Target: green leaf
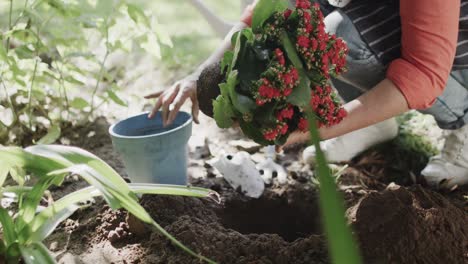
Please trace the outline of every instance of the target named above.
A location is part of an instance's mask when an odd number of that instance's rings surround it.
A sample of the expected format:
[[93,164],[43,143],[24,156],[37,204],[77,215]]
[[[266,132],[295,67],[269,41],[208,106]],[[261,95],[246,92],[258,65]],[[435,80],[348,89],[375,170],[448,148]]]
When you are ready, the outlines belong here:
[[286,0],[259,0],[253,11],[252,23],[252,27],[254,31],[254,32],[258,32],[261,28],[264,22],[269,18],[276,12],[281,12],[287,9],[288,7],[288,1]]
[[66,81],[72,84],[79,85],[79,86],[83,86],[86,85],[82,82],[76,79],[72,76],[67,76],[63,79]]
[[20,249],[22,257],[26,264],[35,264],[39,263],[44,264],[55,264],[56,262],[49,251],[43,243],[39,242],[35,242],[25,246],[24,245],[20,245]]
[[35,57],[34,51],[30,49],[27,45],[22,45],[14,49],[15,53],[17,54],[18,58],[23,59],[30,59]]
[[5,243],[6,248],[7,247],[16,241],[16,236],[14,223],[12,218],[9,214],[7,210],[2,207],[0,207],[0,222],[2,226],[3,239]]
[[299,86],[295,88],[291,94],[287,99],[288,102],[292,104],[297,106],[304,107],[309,104],[310,96],[310,86],[311,84],[303,66],[303,64],[292,42],[289,37],[285,31],[283,31],[280,36],[282,44],[287,54],[289,59],[292,63],[299,73],[300,81]]
[[0,42],[0,60],[3,61],[8,61],[8,59],[5,47],[4,47],[2,42]]
[[253,100],[246,96],[238,94],[236,90],[237,80],[237,76],[238,72],[236,71],[232,71],[228,76],[226,83],[223,83],[219,85],[222,92],[222,94],[224,94],[228,93],[231,101],[235,109],[243,114],[251,112],[256,106],[255,102]]
[[304,69],[303,63],[302,62],[297,52],[293,43],[289,37],[286,31],[283,30],[280,34],[280,38],[283,46],[288,56],[287,55],[288,58],[296,68],[300,69]]
[[107,92],[108,97],[115,103],[122,106],[127,107],[128,105],[125,101],[120,98],[113,90],[108,89]]
[[254,46],[254,43],[249,41],[246,37],[242,37],[236,46],[239,50],[237,56],[233,62],[232,68],[234,68],[239,72],[238,75],[239,82],[238,89],[239,92],[245,95],[250,95],[251,91],[252,82],[258,80],[259,76],[265,71],[266,67],[270,60],[269,55],[270,51],[264,47],[260,47]]
[[[59,170],[68,170],[71,172],[83,172],[88,173],[88,178],[94,176],[96,181],[103,185],[109,186],[112,191],[117,190],[126,197],[124,199],[132,199],[136,201],[137,197],[130,190],[128,186],[121,176],[106,163],[94,155],[84,150],[75,147],[54,145],[36,145],[24,149],[13,147],[4,147],[0,148],[0,159],[12,165],[19,166],[38,175],[44,175],[53,173],[55,175],[59,174]],[[115,197],[107,201],[112,208],[118,208],[120,203],[118,201],[120,197]]]
[[83,109],[86,107],[90,106],[89,105],[88,101],[80,97],[75,97],[69,104],[71,107],[82,110]]
[[311,142],[315,145],[316,153],[317,174],[319,178],[320,186],[320,206],[322,214],[322,222],[324,226],[331,255],[332,263],[343,264],[357,264],[362,263],[355,241],[345,219],[345,214],[344,201],[342,195],[337,191],[337,187],[327,163],[325,156],[320,146],[320,140],[315,117],[310,106],[306,113],[309,125],[309,129],[311,134]]
[[213,102],[213,108],[214,116],[213,116],[219,128],[229,128],[233,125],[233,121],[232,119],[234,115],[228,98],[222,95],[219,95]]
[[221,62],[221,72],[223,73],[227,66],[229,68],[232,63],[234,54],[233,51],[229,50],[225,52],[223,58]]
[[150,22],[148,18],[141,9],[137,6],[133,4],[127,4],[127,10],[128,14],[133,21],[138,24],[142,24],[149,28],[150,26]]
[[288,97],[287,100],[290,103],[297,106],[304,107],[308,105],[310,101],[311,90],[310,89],[310,81],[305,74],[303,70],[298,70],[300,79],[300,83],[299,84],[292,92]]
[[34,185],[31,191],[27,193],[20,209],[18,212],[18,220],[16,224],[17,231],[19,230],[21,238],[25,241],[29,237],[30,233],[30,224],[34,219],[37,207],[46,190],[50,187],[53,181],[53,177],[43,177]]
[[49,144],[53,143],[60,138],[61,133],[61,129],[59,125],[57,124],[53,124],[49,129],[47,134],[39,140],[36,144]]
[[264,146],[271,145],[271,142],[265,140],[260,130],[259,129],[260,126],[253,122],[246,122],[240,119],[239,124],[244,134],[255,142],[259,144]]
[[11,168],[7,163],[0,160],[0,187],[2,187],[8,175]]
[[239,54],[239,53],[242,49],[243,51],[244,43],[249,43],[253,42],[253,34],[250,28],[245,28],[247,29],[242,29],[241,31],[234,35],[233,36],[233,40],[235,37],[235,42],[232,61],[228,68],[228,73],[230,73],[233,69],[233,68],[236,64]]
[[12,179],[20,185],[23,186],[26,180],[26,173],[24,169],[22,167],[18,166],[11,166],[10,164],[10,171],[9,171],[12,178]]

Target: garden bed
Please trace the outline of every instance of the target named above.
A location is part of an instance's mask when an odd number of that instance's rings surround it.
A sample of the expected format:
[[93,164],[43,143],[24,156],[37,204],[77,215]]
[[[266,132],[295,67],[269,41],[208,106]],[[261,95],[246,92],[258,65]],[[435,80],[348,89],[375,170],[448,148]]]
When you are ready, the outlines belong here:
[[[183,197],[157,196],[143,196],[141,202],[155,220],[183,243],[195,251],[220,263],[329,263],[325,238],[321,232],[317,189],[308,181],[313,173],[297,161],[299,150],[293,150],[280,157],[280,161],[289,171],[288,185],[280,186],[276,183],[268,187],[260,199],[246,198],[231,188],[205,163],[209,151],[200,147],[191,150],[191,185],[215,189],[222,197],[222,204],[217,204],[211,200]],[[466,200],[467,189],[458,189],[452,192],[440,193],[412,183],[410,168],[395,167],[398,153],[389,144],[384,148],[368,152],[352,162],[338,181],[340,189],[345,198],[348,218],[353,227],[366,263],[466,263],[468,259],[468,212]],[[62,263],[199,263],[199,261],[174,246],[163,236],[149,229],[123,211],[114,212],[101,200],[95,200],[88,207],[79,211],[61,225],[47,240],[46,244]],[[78,132],[82,135],[89,135],[87,129],[94,130],[94,136],[71,138],[71,143],[89,150],[105,160],[124,176],[123,165],[113,150],[108,136],[106,121],[98,119],[91,127]],[[55,199],[86,184],[70,177],[63,186],[52,191]],[[219,139],[210,138],[219,148],[230,149],[227,138],[238,139],[240,135],[228,132],[219,134]],[[414,166],[409,159],[405,165]],[[390,184],[394,181],[404,186]]]

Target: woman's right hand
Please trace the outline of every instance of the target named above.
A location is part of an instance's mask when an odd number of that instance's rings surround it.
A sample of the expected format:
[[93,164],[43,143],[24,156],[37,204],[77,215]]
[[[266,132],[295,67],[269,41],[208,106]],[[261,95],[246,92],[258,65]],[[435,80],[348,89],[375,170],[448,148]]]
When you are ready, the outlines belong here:
[[157,98],[156,104],[151,112],[148,116],[148,118],[153,118],[158,111],[162,108],[163,127],[169,125],[173,122],[177,115],[181,107],[188,98],[190,98],[192,102],[192,116],[195,123],[199,123],[198,117],[199,109],[197,94],[197,79],[194,75],[190,75],[179,81],[175,82],[172,87],[166,90],[157,92],[152,94],[145,96],[146,99]]

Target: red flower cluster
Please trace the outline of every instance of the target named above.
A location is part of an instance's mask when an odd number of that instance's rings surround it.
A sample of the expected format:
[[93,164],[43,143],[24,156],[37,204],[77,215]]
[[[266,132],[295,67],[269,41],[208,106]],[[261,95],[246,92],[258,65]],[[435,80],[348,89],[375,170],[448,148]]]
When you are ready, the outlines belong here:
[[340,123],[347,113],[341,106],[340,102],[334,95],[332,89],[329,85],[325,86],[317,86],[312,89],[311,96],[310,104],[312,108],[319,118],[318,123],[318,127],[326,126],[330,126]]
[[283,99],[290,95],[295,87],[299,84],[299,75],[297,69],[291,65],[286,67],[286,62],[283,51],[279,48],[274,51],[274,59],[272,64],[266,72],[262,74],[261,79],[257,83],[258,90],[255,94],[256,102],[257,105],[261,106],[268,102],[270,102],[274,99],[279,100]]
[[325,84],[328,80],[331,74],[336,76],[345,70],[345,65],[347,52],[347,48],[344,42],[336,37],[325,32],[325,26],[323,20],[323,15],[317,2],[312,6],[308,0],[298,0],[296,4],[296,9],[299,19],[296,29],[297,31],[296,48],[305,61],[308,70],[320,70],[321,83]]
[[[346,112],[342,107],[332,88],[328,84],[331,76],[335,76],[346,70],[345,66],[347,51],[345,42],[333,35],[328,34],[325,30],[324,18],[318,3],[312,4],[312,0],[296,0],[296,8],[292,10],[288,9],[283,12],[275,12],[258,28],[252,29],[250,34],[255,33],[254,37],[249,44],[240,47],[253,50],[240,54],[247,54],[255,57],[245,62],[261,60],[265,63],[267,69],[253,79],[257,81],[250,82],[251,76],[245,76],[241,88],[245,88],[245,80],[249,81],[249,90],[242,89],[243,95],[255,100],[256,107],[249,102],[249,110],[237,109],[233,104],[234,115],[239,121],[249,125],[244,132],[257,142],[264,144],[283,144],[290,133],[296,130],[309,131],[308,121],[305,117],[303,105],[307,103],[307,91],[297,90],[297,94],[293,91],[304,88],[299,86],[303,79],[308,78],[311,83],[310,90],[311,96],[309,104],[317,116],[317,126],[330,126],[338,123],[346,116]],[[285,40],[286,36],[296,45],[292,47],[292,54],[289,45]],[[292,55],[300,57],[300,60],[292,60]],[[244,65],[232,65],[242,69]],[[297,96],[305,92],[304,98]],[[298,53],[294,54],[294,47]],[[250,64],[248,70],[252,69]]]
[[297,0],[296,3],[296,8],[301,9],[306,9],[310,8],[311,4],[310,0]]
[[294,114],[294,110],[293,106],[289,104],[285,108],[281,109],[276,112],[276,124],[277,124],[275,129],[265,129],[263,133],[265,139],[269,141],[273,141],[275,140],[280,136],[282,136],[288,133],[289,126],[288,126],[287,122],[293,118]]
[[284,135],[288,133],[288,124],[284,123],[280,124],[279,123],[275,129],[266,129],[263,133],[264,138],[269,141],[273,141],[277,139],[280,136]]

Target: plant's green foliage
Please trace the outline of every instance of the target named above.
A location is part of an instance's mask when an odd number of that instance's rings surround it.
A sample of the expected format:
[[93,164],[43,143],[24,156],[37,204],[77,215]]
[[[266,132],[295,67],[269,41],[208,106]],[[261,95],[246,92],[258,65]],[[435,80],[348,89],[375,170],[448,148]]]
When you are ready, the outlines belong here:
[[283,11],[287,9],[288,5],[288,1],[286,0],[259,0],[254,10],[252,20],[252,27],[255,33],[261,26],[262,26],[265,21],[273,15],[273,13]]
[[221,72],[224,73],[227,67],[231,64],[233,60],[234,54],[232,51],[226,51],[224,54],[223,58],[221,62]]
[[220,128],[230,128],[233,124],[233,120],[234,114],[232,108],[231,110],[231,105],[228,101],[229,99],[222,95],[219,95],[213,102],[213,106],[214,116],[213,116],[217,124]]
[[107,90],[108,97],[115,103],[122,106],[128,106],[128,104],[122,99],[112,90]]
[[266,141],[261,133],[258,129],[258,125],[252,122],[246,122],[242,120],[239,120],[239,124],[242,130],[245,135],[253,140],[257,143],[263,145],[268,145],[269,143],[270,142]]
[[292,63],[298,70],[300,79],[300,83],[298,87],[294,89],[290,96],[288,97],[288,101],[293,104],[299,106],[306,106],[309,104],[310,92],[310,81],[308,77],[305,72],[302,61],[299,57],[293,44],[286,32],[283,31],[280,38],[283,46],[288,56]]
[[[14,222],[5,209],[1,208],[4,212],[0,211],[0,220],[4,229],[8,228],[9,232],[6,241],[12,245],[8,247],[6,255],[13,260],[18,257],[20,251],[26,264],[38,259],[43,263],[53,260],[41,241],[51,234],[60,222],[67,218],[80,207],[80,203],[97,196],[102,196],[113,209],[123,208],[144,222],[148,223],[165,236],[173,243],[190,254],[210,263],[214,262],[192,251],[168,233],[157,223],[151,217],[138,202],[136,193],[180,195],[199,197],[209,197],[219,201],[217,194],[210,190],[199,188],[180,186],[149,184],[138,184],[128,185],[110,166],[94,155],[79,148],[53,145],[38,145],[24,149],[13,147],[0,147],[0,159],[7,168],[23,168],[39,179],[31,189],[20,186],[2,187],[2,194],[9,192],[17,194],[19,200],[19,210]],[[38,213],[36,209],[47,189],[53,184],[58,185],[63,181],[63,177],[69,173],[76,174],[81,176],[93,186],[72,193],[56,201]]]
[[[7,129],[26,135],[17,135],[8,142],[8,136],[2,136],[0,144],[29,145],[41,139],[49,127],[59,126],[67,123],[81,123],[94,116],[96,109],[101,105],[114,103],[123,106],[127,106],[124,100],[118,97],[118,88],[115,84],[121,76],[113,69],[106,69],[106,62],[109,56],[118,51],[129,52],[138,48],[143,49],[157,58],[161,55],[160,45],[173,46],[169,36],[153,14],[145,10],[139,5],[127,0],[68,1],[49,0],[45,1],[8,1],[1,15],[13,18],[0,39],[0,85],[1,91],[0,104],[9,107],[15,114],[12,123],[8,125]],[[3,95],[5,90],[9,96]],[[96,42],[99,37],[102,41]],[[21,96],[26,96],[26,101]]]
[[6,179],[11,168],[6,163],[1,160],[0,161],[0,186],[4,186],[3,185]]
[[144,13],[142,9],[141,9],[137,6],[133,4],[127,4],[127,11],[132,20],[136,23],[140,23],[148,27],[150,27],[150,22],[148,18]]
[[320,184],[320,204],[322,215],[322,221],[328,241],[332,262],[338,264],[358,264],[362,262],[350,229],[347,224],[345,216],[344,200],[341,194],[337,191],[337,187],[330,169],[327,164],[325,156],[320,146],[320,139],[316,123],[316,119],[311,109],[309,108],[307,115],[311,137],[311,143],[316,147],[316,173],[318,176]]
[[237,71],[233,71],[228,75],[226,83],[219,84],[221,91],[227,91],[224,93],[227,93],[230,99],[236,110],[243,114],[245,114],[251,112],[255,107],[255,102],[251,99],[248,97],[238,93],[236,90],[238,72]]
[[49,251],[46,247],[42,242],[34,242],[32,243],[27,245],[21,246],[20,247],[21,254],[26,264],[35,264],[39,263],[44,264],[52,264],[56,263],[56,262]]
[[49,129],[47,134],[36,143],[39,144],[51,144],[53,143],[60,138],[61,133],[61,129],[59,125],[55,124],[49,128]]
[[16,241],[15,227],[13,221],[12,217],[9,214],[7,210],[1,207],[0,208],[0,222],[2,227],[3,235],[3,239],[6,247],[10,246],[10,245]]
[[246,45],[243,43],[252,43],[253,41],[253,34],[250,28],[247,28],[235,33],[232,38],[234,42],[234,48],[232,61],[228,66],[228,74],[232,71],[234,67],[237,63],[237,60],[239,56],[239,52],[241,51],[243,46]]

